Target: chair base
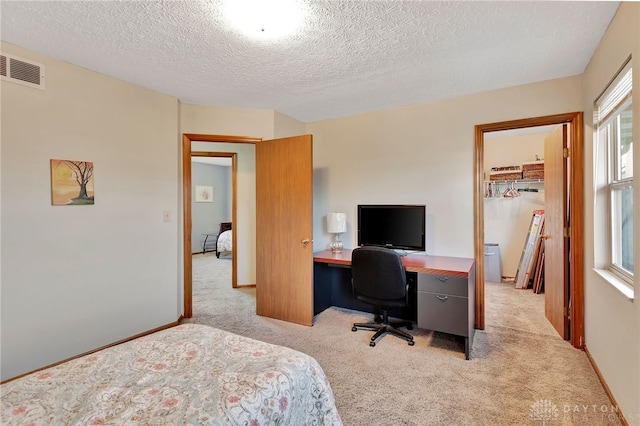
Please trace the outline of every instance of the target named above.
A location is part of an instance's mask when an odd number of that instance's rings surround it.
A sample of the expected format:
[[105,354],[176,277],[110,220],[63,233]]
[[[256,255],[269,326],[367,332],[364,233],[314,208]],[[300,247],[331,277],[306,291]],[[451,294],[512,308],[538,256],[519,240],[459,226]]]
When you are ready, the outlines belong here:
[[388,322],[383,320],[382,322],[364,323],[354,323],[352,329],[353,333],[359,329],[363,329],[375,331],[375,334],[371,337],[369,345],[373,348],[376,344],[376,340],[384,334],[388,333],[404,339],[408,342],[408,345],[412,346],[415,344],[413,336],[405,332],[398,329],[397,327],[405,327],[410,330],[413,328],[411,321]]

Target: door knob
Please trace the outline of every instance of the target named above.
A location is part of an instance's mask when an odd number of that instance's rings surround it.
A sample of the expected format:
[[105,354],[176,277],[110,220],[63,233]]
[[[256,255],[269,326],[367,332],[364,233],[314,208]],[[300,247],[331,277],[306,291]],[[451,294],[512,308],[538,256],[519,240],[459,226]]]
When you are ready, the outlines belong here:
[[307,238],[304,239],[303,240],[302,238],[301,243],[306,246],[308,244],[312,241],[311,240]]
[[545,239],[549,239],[551,236],[548,234],[545,234],[541,235],[541,238],[547,240]]

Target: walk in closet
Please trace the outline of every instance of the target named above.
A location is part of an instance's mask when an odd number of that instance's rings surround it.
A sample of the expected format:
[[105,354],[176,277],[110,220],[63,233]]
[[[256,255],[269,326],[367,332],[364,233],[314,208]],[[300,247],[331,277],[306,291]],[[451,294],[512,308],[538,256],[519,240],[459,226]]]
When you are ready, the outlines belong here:
[[[538,218],[534,222],[534,212],[544,211],[545,205],[544,182],[544,139],[553,128],[547,127],[538,127],[512,131],[491,132],[485,135],[484,160],[484,209],[485,281],[498,282],[513,282],[515,287],[518,272],[532,274],[540,272],[538,258],[541,250],[538,243],[542,234],[543,219]],[[536,232],[532,243],[530,234],[532,230]],[[532,252],[527,251],[527,244],[534,244],[528,249]],[[525,279],[522,274],[519,281]],[[534,284],[532,278],[529,284]],[[529,270],[531,264],[534,268]]]

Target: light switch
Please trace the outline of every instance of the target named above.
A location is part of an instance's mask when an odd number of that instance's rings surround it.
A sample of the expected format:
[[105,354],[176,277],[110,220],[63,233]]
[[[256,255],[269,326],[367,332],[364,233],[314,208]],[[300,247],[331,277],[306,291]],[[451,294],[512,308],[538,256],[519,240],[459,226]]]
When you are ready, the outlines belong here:
[[166,210],[164,210],[163,213],[163,221],[166,222],[170,222],[171,218],[170,217],[170,211]]

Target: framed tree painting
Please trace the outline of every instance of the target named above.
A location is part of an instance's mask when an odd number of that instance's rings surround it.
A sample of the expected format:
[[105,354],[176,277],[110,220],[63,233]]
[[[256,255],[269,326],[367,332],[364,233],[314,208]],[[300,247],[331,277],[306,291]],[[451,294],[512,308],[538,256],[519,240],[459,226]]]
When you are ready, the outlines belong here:
[[51,185],[52,205],[93,205],[95,200],[94,197],[94,167],[93,162],[68,160],[51,159]]

